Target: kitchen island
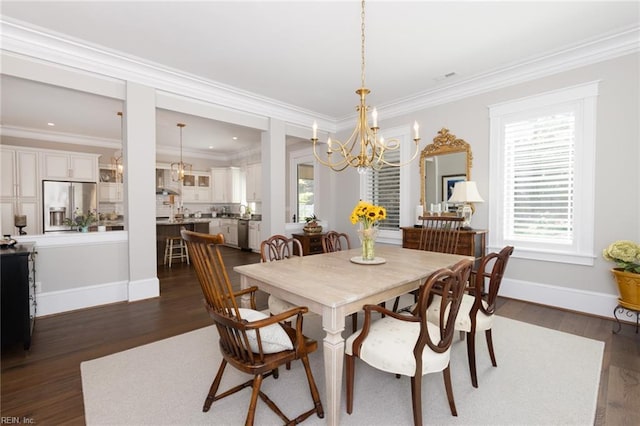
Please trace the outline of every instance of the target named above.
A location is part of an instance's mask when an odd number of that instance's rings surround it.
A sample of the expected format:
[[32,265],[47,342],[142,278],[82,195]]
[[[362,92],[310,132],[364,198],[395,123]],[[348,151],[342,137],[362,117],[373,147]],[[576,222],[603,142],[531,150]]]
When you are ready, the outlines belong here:
[[183,226],[187,230],[204,233],[209,233],[209,225],[210,219],[206,218],[198,219],[194,218],[194,219],[187,218],[180,221],[176,220],[171,221],[167,219],[156,221],[156,234],[157,260],[158,264],[162,264],[164,257],[165,241],[167,237],[180,236],[180,231]]

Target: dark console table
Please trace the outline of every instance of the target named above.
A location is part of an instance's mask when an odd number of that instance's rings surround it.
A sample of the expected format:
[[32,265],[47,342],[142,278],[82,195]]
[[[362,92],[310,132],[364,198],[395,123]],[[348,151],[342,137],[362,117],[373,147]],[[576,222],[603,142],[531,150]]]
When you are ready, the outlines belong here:
[[31,343],[31,337],[35,319],[36,302],[35,297],[35,269],[34,265],[35,255],[34,244],[26,243],[0,249],[1,271],[1,308],[1,343],[3,347],[22,341],[25,350],[29,350]]

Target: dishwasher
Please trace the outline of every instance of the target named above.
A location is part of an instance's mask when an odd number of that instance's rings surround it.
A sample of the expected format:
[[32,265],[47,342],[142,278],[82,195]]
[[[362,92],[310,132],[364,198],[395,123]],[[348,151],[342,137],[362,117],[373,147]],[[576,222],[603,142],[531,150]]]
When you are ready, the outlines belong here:
[[250,250],[249,243],[249,234],[248,230],[249,226],[249,219],[238,219],[238,245],[241,250]]

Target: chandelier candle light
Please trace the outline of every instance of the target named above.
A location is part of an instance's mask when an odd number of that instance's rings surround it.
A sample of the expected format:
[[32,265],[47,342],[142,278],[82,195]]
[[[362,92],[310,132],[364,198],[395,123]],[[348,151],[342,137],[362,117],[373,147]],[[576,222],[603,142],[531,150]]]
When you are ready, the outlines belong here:
[[366,97],[370,92],[365,83],[365,4],[364,0],[361,3],[361,87],[355,91],[360,99],[360,104],[355,108],[358,113],[358,119],[354,131],[344,143],[335,139],[328,138],[326,156],[320,157],[317,151],[318,140],[317,133],[318,127],[316,122],[313,123],[311,140],[313,144],[314,155],[318,162],[336,171],[341,171],[350,166],[356,168],[360,174],[364,174],[369,169],[378,170],[384,166],[399,167],[409,163],[417,156],[419,149],[419,127],[417,122],[414,123],[414,133],[415,151],[410,159],[404,163],[387,161],[384,156],[385,152],[400,149],[400,141],[394,138],[386,141],[379,135],[378,114],[374,107],[371,113],[372,124],[369,128],[368,115],[369,108],[366,103]]
[[375,242],[378,232],[378,225],[379,221],[386,219],[386,208],[374,205],[364,201],[360,201],[355,207],[351,214],[350,219],[352,224],[359,224],[358,235],[361,241],[362,247],[362,256],[359,263],[384,263],[384,260],[380,258],[376,259],[375,254]]

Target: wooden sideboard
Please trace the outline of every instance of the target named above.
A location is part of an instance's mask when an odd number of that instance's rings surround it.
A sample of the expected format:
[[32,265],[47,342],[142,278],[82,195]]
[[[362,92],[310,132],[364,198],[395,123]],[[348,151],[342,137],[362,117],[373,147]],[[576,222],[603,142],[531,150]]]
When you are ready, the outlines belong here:
[[[464,230],[460,231],[460,237],[458,243],[457,249],[455,254],[474,256],[477,259],[481,258],[485,253],[486,249],[486,240],[487,230],[473,229],[471,230]],[[411,227],[401,227],[403,233],[402,246],[404,248],[418,249],[420,240],[421,228]]]
[[[308,234],[298,234],[295,233],[291,236],[301,242],[303,252],[303,256],[305,256],[322,253],[323,252],[322,243],[322,237],[326,233]],[[294,254],[298,256],[297,246],[294,245]]]

